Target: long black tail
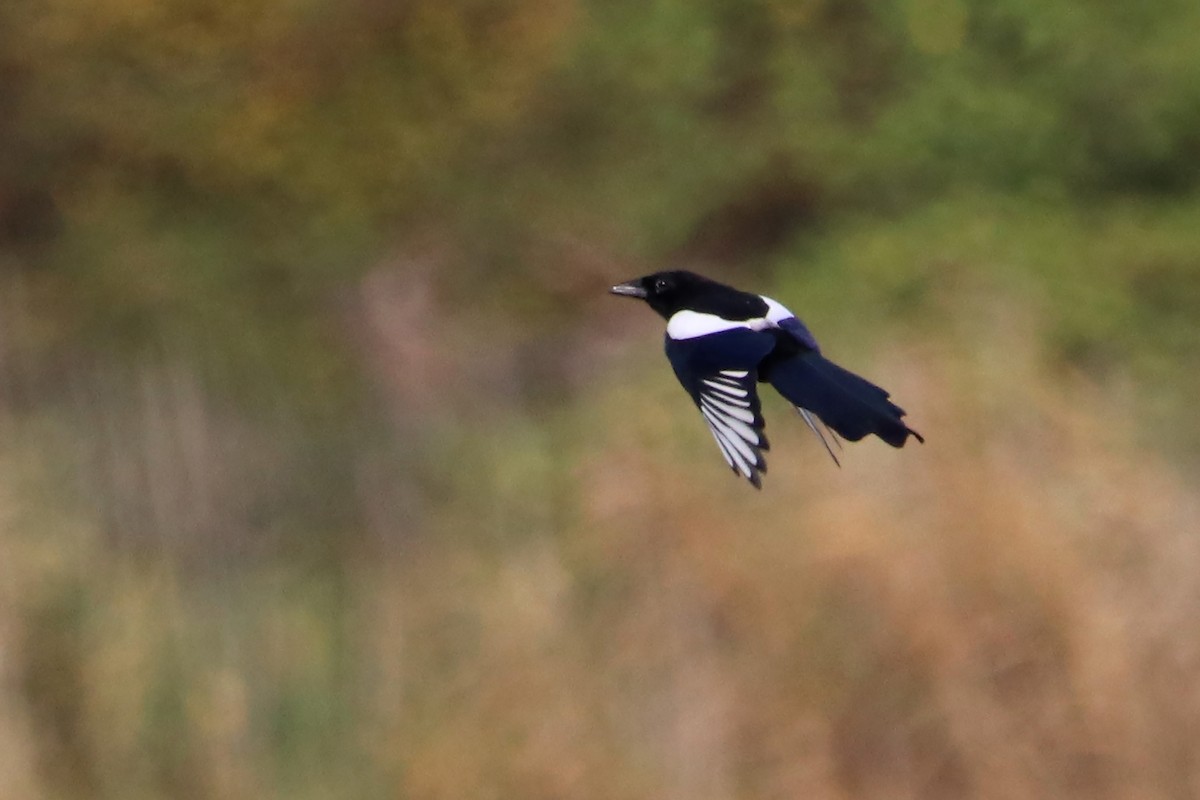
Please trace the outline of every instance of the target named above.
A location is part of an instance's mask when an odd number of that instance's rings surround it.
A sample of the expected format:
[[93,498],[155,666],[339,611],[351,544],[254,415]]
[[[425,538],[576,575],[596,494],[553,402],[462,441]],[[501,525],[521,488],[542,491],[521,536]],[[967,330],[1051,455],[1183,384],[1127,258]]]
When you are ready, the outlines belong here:
[[857,441],[870,434],[875,434],[893,447],[902,447],[910,434],[923,444],[923,437],[903,423],[904,410],[890,401],[888,392],[815,353],[810,352],[780,361],[772,365],[766,379],[788,400],[797,407],[811,411],[838,434],[849,441]]

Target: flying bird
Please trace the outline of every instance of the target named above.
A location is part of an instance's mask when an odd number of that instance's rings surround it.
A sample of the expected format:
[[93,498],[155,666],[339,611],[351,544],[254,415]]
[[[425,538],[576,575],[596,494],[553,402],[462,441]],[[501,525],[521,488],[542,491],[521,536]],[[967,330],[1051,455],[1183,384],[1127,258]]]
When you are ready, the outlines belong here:
[[612,294],[642,299],[667,321],[664,349],[676,375],[704,417],[729,467],[761,490],[761,474],[768,470],[762,452],[769,450],[756,384],[769,382],[799,413],[837,465],[841,466],[830,442],[840,448],[839,437],[855,442],[872,433],[895,448],[902,447],[910,435],[923,444],[924,438],[902,421],[906,411],[889,401],[889,392],[826,359],[811,332],[790,310],[771,298],[744,292],[688,271],[658,272],[611,287]]

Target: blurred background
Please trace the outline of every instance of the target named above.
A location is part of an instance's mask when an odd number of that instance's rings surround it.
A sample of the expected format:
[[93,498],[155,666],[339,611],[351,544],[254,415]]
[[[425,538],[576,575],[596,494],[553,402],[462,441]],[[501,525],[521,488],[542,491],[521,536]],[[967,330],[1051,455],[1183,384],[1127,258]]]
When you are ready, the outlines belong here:
[[[0,798],[1186,798],[1200,795],[1200,224],[1200,4],[1190,0],[248,0],[6,0],[0,7]],[[779,397],[766,397],[771,471],[760,494],[732,476],[661,354],[662,322],[644,306],[605,295],[610,284],[667,266],[687,266],[780,299],[808,321],[832,358],[889,388],[929,443],[894,451],[875,440],[848,447],[840,471]]]

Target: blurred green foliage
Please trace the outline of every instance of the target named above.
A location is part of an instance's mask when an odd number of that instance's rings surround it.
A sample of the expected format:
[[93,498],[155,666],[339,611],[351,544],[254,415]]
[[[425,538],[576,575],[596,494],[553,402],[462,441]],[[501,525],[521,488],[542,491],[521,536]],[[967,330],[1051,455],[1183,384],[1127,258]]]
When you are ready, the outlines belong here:
[[[265,521],[293,514],[338,529],[353,525],[356,461],[368,441],[383,472],[402,468],[423,494],[454,495],[465,484],[456,454],[480,447],[476,433],[530,402],[541,415],[571,396],[605,282],[661,264],[697,265],[786,296],[816,330],[849,347],[877,334],[867,320],[943,337],[974,292],[1004,291],[1032,308],[1047,366],[1136,378],[1170,442],[1200,452],[1200,429],[1186,408],[1198,390],[1200,244],[1194,226],[1200,172],[1200,56],[1192,40],[1200,8],[1183,0],[1156,0],[1133,11],[1118,3],[936,0],[572,2],[568,0],[353,2],[282,0],[247,2],[101,0],[84,8],[66,0],[15,0],[0,7],[0,285],[7,299],[9,392],[34,404],[68,404],[107,391],[113,409],[135,406],[146,363],[194,372],[206,414],[244,415],[277,449],[243,515]],[[389,353],[363,360],[364,304],[379,270],[399,274],[393,339],[434,354],[425,403],[397,412],[376,401]],[[102,389],[95,374],[119,364],[118,388]],[[403,310],[409,291],[433,303],[420,314]],[[180,402],[165,377],[157,403]]]
[[[16,0],[3,9],[4,182],[7,188],[49,198],[61,219],[51,239],[56,249],[74,244],[112,263],[95,271],[119,274],[136,254],[115,252],[114,244],[150,240],[145,256],[164,277],[140,285],[110,277],[134,301],[158,307],[176,293],[195,298],[194,271],[218,272],[213,284],[235,283],[275,266],[299,284],[330,272],[340,280],[407,222],[440,213],[469,228],[488,214],[503,214],[526,235],[556,212],[610,218],[650,255],[682,243],[694,222],[740,186],[783,163],[814,184],[822,201],[891,201],[888,208],[906,208],[959,184],[1017,191],[1064,192],[1081,201],[1101,193],[1187,191],[1197,181],[1200,63],[1190,43],[1200,12],[1183,0],[1161,0],[1132,10],[1115,3],[921,0],[906,3],[678,2],[576,4],[560,0],[384,4],[367,2],[146,3],[106,0],[82,10],[72,3]],[[178,264],[190,252],[198,264]]]
[[15,0],[1,11],[0,97],[4,106],[2,182],[9,244],[34,238],[40,246],[30,258],[64,277],[52,310],[125,329],[150,314],[158,322],[211,310],[254,327],[273,305],[296,306],[349,279],[412,225],[434,222],[471,241],[481,230],[490,236],[470,251],[481,277],[522,270],[522,260],[503,253],[551,230],[585,231],[602,224],[635,256],[655,258],[704,235],[696,226],[737,197],[780,175],[806,187],[808,215],[826,221],[848,208],[899,213],[963,186],[1051,198],[1087,207],[1115,193],[1157,195],[1192,191],[1200,174],[1200,61],[1191,40],[1200,12],[1184,0],[1162,0],[1131,10],[1116,3],[923,0],[904,3],[676,2],[578,4],[560,0],[384,4],[369,2],[146,3],[106,0],[81,10],[74,3]]
[[[554,410],[575,390],[604,283],[663,263],[713,269],[785,296],[814,327],[849,346],[886,322],[936,338],[953,329],[954,307],[995,289],[1024,299],[1048,366],[1135,379],[1166,438],[1186,453],[1200,452],[1200,431],[1187,408],[1198,389],[1200,241],[1195,231],[1200,163],[1200,56],[1192,40],[1200,8],[1183,0],[1156,0],[1133,11],[1119,3],[937,0],[575,3],[568,0],[349,2],[286,0],[247,2],[101,0],[85,9],[65,0],[14,0],[0,8],[0,273],[10,319],[6,361],[13,396],[33,404],[68,404],[104,391],[118,410],[146,391],[177,404],[178,387],[136,388],[146,363],[195,373],[205,415],[245,416],[277,449],[243,515],[266,521],[294,512],[321,527],[354,527],[355,463],[368,441],[383,472],[402,468],[423,494],[454,495],[464,480],[454,454],[480,447],[475,434],[527,404]],[[425,400],[398,412],[377,401],[390,353],[363,359],[373,272],[399,274],[390,337],[433,363]],[[124,388],[102,389],[94,372],[115,369]],[[421,314],[403,310],[409,292],[433,298]]]

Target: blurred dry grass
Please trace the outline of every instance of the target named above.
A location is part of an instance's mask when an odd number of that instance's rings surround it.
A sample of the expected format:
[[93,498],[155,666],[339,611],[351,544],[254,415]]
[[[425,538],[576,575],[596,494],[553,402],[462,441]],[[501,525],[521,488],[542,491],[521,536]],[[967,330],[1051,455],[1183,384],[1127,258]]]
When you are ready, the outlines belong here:
[[669,381],[623,382],[576,404],[565,436],[544,419],[494,428],[482,450],[469,497],[428,510],[424,530],[390,549],[359,548],[322,565],[270,552],[195,569],[164,551],[116,545],[103,534],[100,508],[63,507],[49,520],[35,492],[48,461],[44,436],[6,425],[0,546],[0,797],[316,797],[879,798],[1182,797],[1200,792],[1193,734],[1200,722],[1200,498],[1172,467],[1136,443],[1129,402],[1077,375],[1046,375],[1030,341],[1008,336],[894,348],[869,370],[904,399],[931,442],[899,452],[861,444],[836,471],[785,408],[768,406],[774,449],[766,491],[752,494],[716,467],[701,426],[681,409]]

